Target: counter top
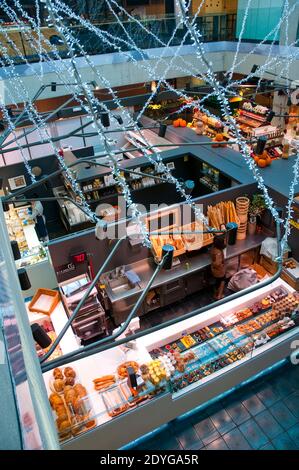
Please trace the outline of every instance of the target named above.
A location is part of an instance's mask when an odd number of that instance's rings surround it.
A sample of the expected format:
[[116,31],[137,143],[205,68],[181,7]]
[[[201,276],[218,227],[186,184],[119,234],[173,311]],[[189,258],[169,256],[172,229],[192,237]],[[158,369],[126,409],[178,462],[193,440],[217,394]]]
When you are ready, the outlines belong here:
[[[186,128],[173,128],[173,126],[168,126],[167,137],[172,143],[186,143],[186,147],[180,147],[181,153],[184,148],[184,152],[188,151],[205,162],[209,164],[223,173],[242,184],[246,184],[255,182],[252,173],[248,167],[242,155],[238,152],[229,147],[222,147],[214,148],[210,146],[193,146],[188,147],[188,143],[211,141],[211,139],[205,136],[198,136],[192,129]],[[295,156],[290,156],[288,160],[279,159],[273,160],[271,166],[261,170],[260,173],[264,180],[265,185],[286,197],[289,197],[289,187],[293,177],[293,165],[295,160]],[[168,152],[173,155],[179,150],[177,149]],[[299,183],[296,187],[296,193],[299,193]],[[164,153],[165,157],[168,154]]]
[[[205,268],[210,265],[211,261],[209,252],[205,252],[189,256],[185,254],[179,257],[180,263],[179,265],[175,266],[170,270],[161,270],[152,285],[152,288],[154,288],[170,282],[181,277],[192,274]],[[140,286],[123,292],[117,293],[113,292],[109,286],[106,287],[106,292],[112,304],[123,299],[137,294],[144,289],[152,276],[156,266],[153,258],[148,258],[125,266],[125,271],[132,270],[141,278]],[[249,236],[244,240],[237,241],[235,245],[228,246],[226,252],[226,259],[229,259],[239,255],[249,250],[260,246],[265,237],[265,234],[258,234],[251,236]],[[108,272],[102,275],[101,280],[105,283],[104,278],[110,273]]]

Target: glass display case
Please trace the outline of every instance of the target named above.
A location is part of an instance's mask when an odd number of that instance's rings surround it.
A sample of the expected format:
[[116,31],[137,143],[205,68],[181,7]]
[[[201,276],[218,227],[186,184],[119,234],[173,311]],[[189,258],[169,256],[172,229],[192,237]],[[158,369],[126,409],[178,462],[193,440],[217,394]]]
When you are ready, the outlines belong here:
[[17,241],[21,256],[20,260],[16,260],[17,268],[28,266],[38,263],[47,259],[47,253],[45,248],[43,247],[38,238],[35,229],[35,224],[31,217],[32,210],[31,209],[31,205],[25,204],[27,205],[15,206],[10,203],[8,211],[4,213],[6,225],[8,230],[10,241]]
[[[119,426],[128,419],[132,422],[143,414],[145,419],[147,409],[156,414],[158,423],[161,410],[161,400],[165,401],[168,419],[207,401],[209,393],[216,397],[220,389],[226,390],[230,383],[237,385],[241,381],[239,377],[254,374],[254,369],[263,370],[265,353],[269,353],[269,362],[277,359],[277,350],[286,341],[290,341],[299,336],[298,322],[294,321],[292,315],[299,309],[299,295],[279,278],[273,284],[229,302],[224,306],[215,307],[205,312],[137,339],[121,345],[76,361],[71,364],[75,375],[69,384],[63,374],[68,373],[69,367],[43,373],[50,401],[58,394],[68,392],[69,386],[74,387],[76,376],[82,385],[89,404],[89,414],[84,423],[80,423],[80,435],[89,429],[102,434],[102,424],[106,423],[105,430],[107,437],[111,429],[110,439],[115,430],[115,426]],[[68,417],[69,431],[62,435],[67,448],[74,448],[70,442],[77,433],[78,422],[72,425]],[[146,431],[140,429],[140,435]],[[57,375],[57,383],[53,375]],[[207,387],[211,390],[206,394]],[[57,424],[59,429],[60,423],[58,419]],[[216,380],[219,385],[214,386]]]

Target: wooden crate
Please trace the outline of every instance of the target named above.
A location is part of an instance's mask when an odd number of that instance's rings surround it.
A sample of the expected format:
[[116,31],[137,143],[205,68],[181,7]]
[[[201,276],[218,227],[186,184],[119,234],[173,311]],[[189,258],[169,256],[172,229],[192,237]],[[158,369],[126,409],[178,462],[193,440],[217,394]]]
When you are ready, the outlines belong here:
[[[278,263],[269,258],[263,255],[261,255],[260,259],[260,263],[269,273],[274,274],[275,274],[278,268]],[[283,260],[287,259],[288,255],[288,253],[285,253],[283,256]]]
[[[28,307],[28,308],[30,312],[42,313],[48,315],[49,315],[53,312],[60,300],[59,292],[57,291],[51,290],[49,289],[39,288],[35,294]],[[44,301],[42,305],[39,305],[39,301],[41,301],[41,296],[45,296],[45,303]],[[48,302],[46,302],[46,297],[49,297]]]
[[287,282],[290,286],[296,290],[299,290],[299,265],[298,261],[293,258],[289,258],[295,263],[296,267],[297,268],[292,269],[290,268],[284,267],[281,275],[281,278]]

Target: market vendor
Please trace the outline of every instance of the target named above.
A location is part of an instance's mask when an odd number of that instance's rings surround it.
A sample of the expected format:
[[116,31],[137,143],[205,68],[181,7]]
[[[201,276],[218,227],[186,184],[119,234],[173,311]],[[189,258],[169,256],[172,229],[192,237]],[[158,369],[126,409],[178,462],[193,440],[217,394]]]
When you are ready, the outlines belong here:
[[214,243],[211,252],[211,270],[216,282],[215,287],[214,299],[219,300],[224,297],[225,277],[225,263],[224,250],[226,246],[225,243],[224,237],[220,236],[214,236]]
[[45,217],[43,213],[43,207],[42,203],[38,200],[34,200],[36,199],[38,198],[38,194],[34,194],[33,197],[35,199],[31,201],[32,212],[30,218],[32,220],[35,222],[35,229],[38,237],[40,241],[44,242],[48,242],[49,238],[47,229],[46,225],[46,221]]

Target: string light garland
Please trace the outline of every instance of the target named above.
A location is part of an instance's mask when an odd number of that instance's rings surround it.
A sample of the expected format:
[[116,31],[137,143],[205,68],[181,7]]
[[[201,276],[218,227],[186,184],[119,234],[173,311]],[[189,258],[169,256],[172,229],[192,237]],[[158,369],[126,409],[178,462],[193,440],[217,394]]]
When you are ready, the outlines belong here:
[[[93,124],[109,157],[112,175],[124,196],[127,204],[140,228],[146,246],[150,246],[150,240],[137,205],[133,201],[129,186],[113,153],[113,141],[106,135],[104,127],[99,119],[99,109],[113,119],[113,113],[95,97],[93,92],[81,75],[76,63],[78,54],[83,57],[88,67],[110,93],[114,102],[126,116],[130,125],[141,137],[152,154],[150,155],[136,138],[134,144],[140,151],[170,183],[174,184],[178,192],[195,212],[196,218],[207,224],[205,216],[195,205],[190,195],[186,193],[182,184],[174,177],[169,169],[164,163],[161,154],[148,141],[137,124],[155,95],[155,90],[151,94],[135,120],[123,106],[108,80],[98,70],[80,42],[64,23],[62,14],[77,20],[81,25],[122,54],[131,59],[135,66],[155,76],[158,88],[163,85],[167,90],[175,92],[178,97],[187,100],[188,94],[174,88],[167,81],[166,77],[171,70],[180,70],[193,77],[201,77],[213,90],[203,97],[181,105],[178,112],[198,107],[209,116],[219,120],[219,116],[215,116],[204,107],[204,102],[214,95],[220,105],[222,118],[220,123],[227,125],[238,145],[241,153],[265,199],[266,204],[276,221],[280,219],[274,203],[268,192],[261,174],[250,155],[246,142],[241,133],[240,128],[232,115],[228,100],[234,88],[244,83],[259,72],[257,91],[268,68],[280,65],[279,79],[285,69],[288,78],[291,63],[298,58],[297,52],[291,52],[292,46],[297,45],[298,39],[289,45],[285,61],[278,57],[271,57],[274,43],[280,28],[284,23],[286,27],[285,39],[288,44],[289,19],[296,5],[290,6],[289,1],[285,0],[282,15],[279,21],[263,40],[238,61],[242,36],[246,25],[251,0],[249,0],[242,23],[241,32],[234,56],[232,66],[226,74],[230,80],[224,85],[218,81],[214,72],[212,63],[207,60],[201,33],[197,26],[196,21],[204,1],[202,1],[192,18],[190,14],[191,1],[175,0],[179,13],[178,20],[169,40],[165,43],[139,20],[131,15],[114,0],[105,0],[105,3],[124,33],[126,40],[92,25],[89,21],[79,17],[62,0],[43,0],[43,4],[48,7],[49,19],[65,42],[69,59],[62,60],[57,47],[51,44],[41,29],[39,1],[35,0],[36,19],[29,16],[18,0],[13,0],[14,5],[21,16],[29,21],[33,31],[30,31],[16,13],[4,0],[0,6],[19,26],[22,34],[31,40],[40,60],[40,73],[35,75],[41,80],[43,76],[43,59],[59,77],[59,70],[63,69],[62,80],[67,88],[92,120]],[[7,75],[16,83],[18,89],[14,90],[15,96],[10,92],[9,98],[14,104],[23,101],[29,118],[37,125],[37,130],[43,142],[49,142],[77,197],[88,212],[90,219],[95,222],[99,219],[92,211],[83,194],[74,174],[67,168],[63,158],[56,149],[47,128],[46,123],[32,102],[9,54],[7,48],[0,45],[2,57],[0,65],[9,64]],[[144,61],[136,60],[130,51],[134,49],[144,60],[146,56],[126,30],[116,12],[116,8],[121,11],[144,32],[146,32],[165,49],[156,62],[152,69]],[[264,64],[254,73],[250,73],[245,79],[233,80],[233,73],[260,45],[265,43],[272,34],[274,35]],[[284,222],[285,229],[282,244],[285,245],[290,232],[290,223],[295,187],[298,181],[299,164],[297,156],[293,168],[294,177],[291,183],[286,218]],[[15,138],[31,181],[35,180],[16,133],[14,124],[3,103],[0,104],[6,121]],[[188,37],[191,38],[200,69],[180,56],[181,49]],[[187,29],[170,60],[165,59],[166,52],[171,46],[177,31],[183,24]],[[17,47],[9,37],[10,44],[16,52]],[[20,57],[33,69],[21,52]],[[122,51],[121,45],[128,47],[129,52]],[[67,81],[76,82],[76,86],[70,86]],[[179,56],[182,65],[176,63]],[[124,125],[118,128],[126,130]],[[80,95],[85,95],[85,102]],[[159,72],[162,63],[164,68]]]

